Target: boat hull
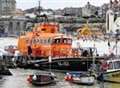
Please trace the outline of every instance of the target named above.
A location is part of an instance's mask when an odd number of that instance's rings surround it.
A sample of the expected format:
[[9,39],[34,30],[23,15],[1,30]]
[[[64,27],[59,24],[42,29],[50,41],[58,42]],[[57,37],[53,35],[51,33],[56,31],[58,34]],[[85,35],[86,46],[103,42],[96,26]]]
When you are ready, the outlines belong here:
[[67,72],[65,78],[65,80],[73,83],[87,85],[93,85],[95,82],[95,77],[89,72],[73,71],[71,72]]
[[45,72],[47,73],[37,73],[29,76],[27,80],[29,80],[27,81],[33,85],[39,85],[37,86],[41,85],[39,86],[51,84],[56,82],[55,78],[57,77],[53,74],[55,73],[51,73]]
[[31,83],[34,85],[38,86],[47,85],[54,83],[56,82],[53,80],[49,82],[36,82],[32,81]]
[[80,78],[76,77],[78,78],[73,78],[73,81],[71,82],[78,84],[89,85],[93,85],[95,82],[95,78],[91,76],[87,77],[78,77]]
[[107,71],[104,75],[104,81],[114,83],[120,83],[120,70],[116,70],[118,71],[108,72]]
[[[44,70],[48,69],[52,69],[60,71],[58,70],[62,71],[66,71],[64,72],[69,71],[88,71],[88,70],[91,66],[92,62],[93,64],[92,58],[88,57],[89,58],[84,58],[80,57],[82,58],[60,58],[52,59],[51,63],[50,61],[49,63],[48,59],[41,60],[37,61],[33,61],[30,65],[29,63],[29,67],[35,68],[38,69],[46,69]],[[99,61],[95,61],[96,65],[98,62]]]

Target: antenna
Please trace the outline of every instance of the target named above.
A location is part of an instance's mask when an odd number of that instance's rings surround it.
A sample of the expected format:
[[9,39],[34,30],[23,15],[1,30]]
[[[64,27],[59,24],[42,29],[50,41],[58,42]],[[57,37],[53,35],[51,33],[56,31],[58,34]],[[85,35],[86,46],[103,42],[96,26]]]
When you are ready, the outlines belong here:
[[8,5],[8,1],[7,0],[5,1],[6,5],[6,17],[8,15],[7,11],[9,11],[7,9]]
[[41,2],[39,0],[39,2],[38,11],[40,16],[41,10],[41,6],[40,8]]

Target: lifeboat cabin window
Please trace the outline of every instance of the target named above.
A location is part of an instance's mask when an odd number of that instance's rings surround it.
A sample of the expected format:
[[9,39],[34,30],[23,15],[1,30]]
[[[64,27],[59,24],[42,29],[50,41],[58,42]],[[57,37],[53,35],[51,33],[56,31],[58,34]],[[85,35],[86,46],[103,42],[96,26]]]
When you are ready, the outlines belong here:
[[39,39],[33,39],[32,42],[32,44],[39,44],[40,40],[39,42]]
[[48,39],[48,44],[51,44],[51,38]]
[[52,42],[55,44],[63,43],[64,44],[72,44],[72,40],[71,39],[63,38],[61,39],[56,39]]
[[60,43],[60,39],[56,39],[55,42],[55,43],[59,44],[57,43]]
[[60,43],[60,39],[55,39],[54,41],[53,39],[53,44],[57,44]]
[[[51,44],[51,38],[45,39],[39,39],[37,38],[32,40],[32,44]],[[56,41],[59,43],[59,40]]]
[[36,43],[39,44],[39,39],[36,39]]
[[34,44],[37,42],[35,41],[37,40],[33,39],[32,42]]
[[41,38],[40,41],[41,44],[43,42]]
[[63,39],[63,43],[67,44],[65,43],[67,43],[67,39]]
[[68,39],[68,44],[72,44],[72,39]]
[[64,38],[63,41],[64,44],[72,44],[72,40],[67,38]]
[[42,31],[46,31],[46,29],[41,29]]

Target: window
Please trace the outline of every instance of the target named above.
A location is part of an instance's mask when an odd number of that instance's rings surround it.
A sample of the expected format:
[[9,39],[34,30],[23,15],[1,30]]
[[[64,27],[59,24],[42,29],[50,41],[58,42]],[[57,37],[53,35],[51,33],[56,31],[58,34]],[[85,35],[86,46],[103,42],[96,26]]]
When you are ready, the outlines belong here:
[[115,69],[119,69],[120,67],[120,62],[119,61],[115,61],[117,62],[114,62],[114,67]]
[[46,44],[47,43],[45,38],[44,40],[44,44]]
[[72,44],[72,40],[70,39],[68,39],[68,44]]
[[43,40],[41,39],[40,41],[42,45],[43,41]]
[[109,64],[109,69],[113,69],[113,63],[111,61]]
[[36,43],[39,44],[39,39],[36,39]]
[[48,38],[48,44],[51,44],[51,38]]
[[63,43],[67,43],[67,39],[63,39]]
[[41,29],[42,31],[46,31],[46,29]]
[[37,40],[33,39],[32,42],[34,44],[37,42],[35,41]]
[[57,38],[56,43],[60,43],[60,39],[58,39]]

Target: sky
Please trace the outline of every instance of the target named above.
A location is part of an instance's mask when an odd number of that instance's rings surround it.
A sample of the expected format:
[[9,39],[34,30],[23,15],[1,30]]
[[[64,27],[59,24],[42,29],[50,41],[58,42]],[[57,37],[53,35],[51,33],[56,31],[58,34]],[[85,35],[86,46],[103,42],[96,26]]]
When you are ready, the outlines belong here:
[[105,3],[109,3],[110,0],[16,0],[17,4],[17,8],[20,8],[24,10],[30,8],[37,6],[38,6],[38,1],[41,1],[41,5],[43,8],[47,8],[56,9],[67,7],[82,7],[89,1],[92,5],[99,6],[103,5]]

